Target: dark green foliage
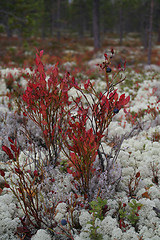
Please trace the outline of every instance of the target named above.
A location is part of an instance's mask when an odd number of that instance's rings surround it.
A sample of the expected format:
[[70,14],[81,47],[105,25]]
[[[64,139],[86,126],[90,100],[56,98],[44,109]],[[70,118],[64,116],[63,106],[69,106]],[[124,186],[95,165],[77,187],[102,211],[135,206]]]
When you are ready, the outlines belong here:
[[90,204],[91,208],[90,212],[94,214],[95,218],[99,218],[101,220],[105,219],[104,218],[103,213],[103,209],[106,205],[107,204],[107,200],[106,199],[102,199],[99,197],[95,200],[93,200],[93,201],[88,204]]
[[101,240],[102,238],[102,234],[99,234],[97,231],[97,230],[99,227],[95,225],[96,218],[100,218],[98,219],[103,220],[104,218],[104,211],[103,211],[106,206],[107,202],[107,200],[106,199],[102,199],[99,197],[97,197],[97,199],[92,201],[92,202],[89,203],[89,204],[91,207],[90,213],[92,213],[92,218],[90,222],[88,223],[91,224],[90,229],[90,238],[93,240]]
[[0,20],[5,27],[6,31],[10,31],[11,32],[16,31],[20,37],[27,37],[32,35],[32,33],[36,33],[35,32],[39,26],[37,24],[37,19],[40,18],[40,10],[42,7],[42,1],[40,0],[36,1],[32,0],[25,0],[27,1],[21,0],[13,0],[9,1],[1,1],[0,5],[0,9],[1,15]]
[[[66,36],[70,33],[77,33],[80,38],[93,35],[92,25],[93,19],[93,11],[92,0],[71,0],[73,1],[65,0],[25,0],[10,0],[6,1],[0,1],[0,21],[1,29],[6,32],[9,37],[14,33],[18,33],[19,37],[29,37],[33,35],[36,36],[38,35],[42,37],[57,36],[57,31],[61,35]],[[126,0],[109,0],[111,1],[101,0],[100,3],[99,15],[100,27],[100,34],[102,35],[108,32],[113,32],[119,35],[120,38],[125,37],[125,34],[131,32],[138,32],[142,37],[142,43],[147,45],[147,31],[149,24],[150,1],[146,0],[132,0],[134,1]],[[154,1],[153,27],[153,31],[158,33],[159,37],[159,24],[160,2],[159,0]]]

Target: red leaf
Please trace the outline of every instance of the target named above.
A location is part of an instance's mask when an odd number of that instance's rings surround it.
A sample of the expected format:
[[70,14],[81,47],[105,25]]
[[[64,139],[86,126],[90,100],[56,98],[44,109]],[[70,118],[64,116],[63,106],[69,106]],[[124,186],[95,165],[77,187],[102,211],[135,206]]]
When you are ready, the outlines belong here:
[[58,67],[57,69],[58,62],[55,66],[54,71],[53,69],[53,74],[55,78],[58,76]]
[[19,168],[15,168],[15,170],[18,174],[22,174],[22,172]]
[[45,51],[41,50],[40,53],[40,57],[44,56],[43,55],[43,52]]
[[122,230],[122,219],[120,219],[119,222],[119,226]]
[[119,103],[121,101],[122,102],[125,98],[125,94],[123,94],[120,96]]
[[53,178],[49,179],[51,182],[55,182],[55,180],[56,179]]
[[34,176],[38,176],[38,171],[36,169],[34,172]]
[[4,187],[9,188],[10,188],[10,185],[9,184],[5,182]]
[[46,137],[48,134],[48,130],[47,129],[43,131],[43,133]]
[[72,174],[72,172],[70,168],[67,168],[67,172],[70,174]]
[[87,83],[84,84],[84,88],[87,90],[90,84],[90,80],[88,80]]
[[14,142],[9,136],[8,139],[13,145],[14,143]]
[[11,151],[7,146],[3,145],[2,146],[2,150],[8,155],[10,159],[13,159],[14,157]]
[[44,68],[42,63],[40,62],[38,66],[38,72],[40,73],[44,72]]
[[47,125],[48,124],[47,121],[43,120],[41,122],[43,125]]
[[130,96],[128,96],[124,101],[124,105],[126,105],[130,100]]
[[75,193],[74,195],[77,200],[78,196],[78,195]]
[[78,178],[80,178],[80,174],[77,170],[76,172],[74,172],[73,171],[72,176],[77,179]]
[[119,62],[118,67],[118,69],[121,70],[121,64]]
[[17,152],[17,148],[12,144],[10,145],[12,150],[16,153]]
[[124,109],[124,113],[128,114],[126,113],[128,113],[125,107]]
[[0,170],[0,174],[3,178],[5,176],[5,172],[1,169]]
[[114,51],[112,47],[111,52],[113,56],[114,52]]
[[58,67],[59,62],[58,61],[55,65],[55,67]]
[[137,172],[135,177],[138,178],[140,177],[140,172]]
[[109,96],[109,100],[112,100],[114,97],[115,102],[117,100],[118,96],[117,92],[115,92],[118,90],[115,90],[115,91],[110,93]]
[[38,54],[36,54],[36,65],[38,66],[41,60]]
[[105,60],[108,60],[108,57],[106,53],[104,54]]

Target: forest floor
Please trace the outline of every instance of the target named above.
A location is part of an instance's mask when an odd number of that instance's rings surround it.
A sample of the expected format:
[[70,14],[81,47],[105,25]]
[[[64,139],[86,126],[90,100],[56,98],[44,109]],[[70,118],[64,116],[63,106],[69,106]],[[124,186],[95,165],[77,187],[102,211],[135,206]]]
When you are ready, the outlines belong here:
[[[34,58],[36,49],[45,51],[44,58],[45,63],[50,64],[57,60],[63,63],[67,61],[76,61],[79,67],[85,65],[85,62],[91,60],[96,55],[100,52],[104,53],[105,51],[109,51],[112,47],[116,53],[114,59],[115,63],[126,60],[128,65],[135,69],[137,68],[139,69],[142,64],[147,64],[147,58],[148,54],[147,49],[145,50],[139,37],[135,34],[130,34],[125,37],[121,46],[119,43],[119,39],[112,34],[109,34],[104,37],[101,49],[97,52],[94,51],[93,44],[93,39],[91,38],[78,39],[77,37],[71,38],[65,37],[58,41],[54,38],[48,38],[44,39],[36,38],[32,38],[25,40],[20,41],[17,37],[13,37],[9,39],[5,36],[0,36],[0,65],[3,66],[20,67],[24,67],[29,66],[34,63]],[[160,66],[160,46],[153,42],[152,52],[151,63]]]

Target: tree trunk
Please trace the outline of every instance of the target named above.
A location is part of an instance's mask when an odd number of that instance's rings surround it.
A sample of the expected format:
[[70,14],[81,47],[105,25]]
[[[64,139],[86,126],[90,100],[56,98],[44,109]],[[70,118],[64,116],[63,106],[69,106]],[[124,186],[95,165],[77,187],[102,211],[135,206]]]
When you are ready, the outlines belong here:
[[7,35],[8,38],[12,37],[12,31],[8,25],[7,23],[5,26],[5,27]]
[[42,39],[45,39],[46,35],[46,31],[45,22],[45,17],[43,12],[43,19],[41,25],[41,35]]
[[119,44],[122,45],[123,39],[123,18],[122,5],[120,5],[119,14]]
[[158,34],[157,42],[160,43],[160,27],[159,25]]
[[100,0],[93,0],[93,30],[94,42],[94,46],[95,50],[99,49],[100,47],[100,36],[99,21],[99,4]]
[[55,26],[55,20],[56,22],[55,15],[55,0],[52,0],[52,4],[51,15],[51,36],[54,36]]
[[152,29],[153,15],[154,1],[155,0],[151,0],[150,11],[149,27],[149,33],[148,48],[148,64],[150,65],[151,64],[151,60],[152,46]]
[[57,39],[59,42],[61,37],[60,26],[61,28],[60,23],[60,0],[57,0]]
[[4,25],[5,30],[8,38],[12,37],[12,30],[9,25],[9,18],[7,13],[4,17],[4,21],[2,22]]
[[83,39],[84,35],[84,27],[85,13],[84,15],[85,11],[84,0],[80,0],[79,4],[80,12],[80,20],[79,35],[80,39]]

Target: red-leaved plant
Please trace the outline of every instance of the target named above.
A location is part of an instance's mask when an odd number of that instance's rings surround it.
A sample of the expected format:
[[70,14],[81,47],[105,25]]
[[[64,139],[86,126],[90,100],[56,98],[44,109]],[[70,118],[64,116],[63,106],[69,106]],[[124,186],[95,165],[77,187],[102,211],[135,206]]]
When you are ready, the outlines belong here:
[[[74,179],[75,179],[79,182],[80,186],[79,185],[81,194],[87,194],[89,190],[90,186],[90,180],[95,170],[93,167],[93,164],[97,155],[97,152],[99,145],[96,140],[96,138],[93,132],[92,128],[91,128],[87,130],[86,127],[87,115],[83,115],[79,117],[78,121],[74,119],[76,118],[72,118],[72,121],[69,122],[69,126],[65,134],[64,138],[64,142],[65,146],[69,151],[69,154],[64,147],[64,151],[70,162],[70,163],[67,169],[67,172],[73,175]],[[68,137],[68,142],[67,140],[66,136]]]
[[[13,184],[18,184],[19,193],[13,191],[19,202],[23,201],[25,215],[29,218],[34,217],[35,223],[30,222],[35,228],[40,228],[41,223],[45,224],[40,213],[39,197],[40,193],[38,189],[39,181],[43,181],[45,168],[47,165],[55,167],[60,159],[60,152],[63,151],[67,157],[68,161],[68,165],[67,170],[69,174],[72,174],[74,187],[80,195],[85,197],[88,201],[92,200],[90,193],[91,191],[91,181],[96,175],[99,179],[103,173],[108,172],[115,167],[113,162],[105,167],[104,162],[109,160],[103,150],[102,141],[106,135],[107,129],[113,118],[120,110],[125,105],[129,102],[129,97],[125,97],[125,93],[119,96],[115,87],[119,83],[124,79],[118,79],[118,73],[125,69],[119,67],[117,75],[114,72],[111,81],[109,75],[112,70],[110,67],[114,51],[111,49],[111,58],[105,54],[105,61],[100,65],[101,69],[105,71],[106,75],[106,88],[104,92],[97,91],[95,85],[89,80],[82,85],[78,85],[74,78],[67,72],[63,78],[59,77],[58,62],[50,72],[50,76],[48,77],[44,66],[41,60],[44,51],[37,52],[36,57],[36,68],[28,82],[27,88],[22,97],[18,102],[18,106],[25,116],[29,118],[41,129],[43,138],[45,142],[48,153],[48,159],[47,164],[43,162],[44,171],[41,164],[33,172],[29,173],[25,172],[25,167],[21,168],[18,161],[19,151],[9,138],[11,145],[11,149],[3,145],[2,150],[6,152],[10,159],[14,160],[15,166],[14,171],[18,178],[18,182]],[[69,91],[72,88],[76,90],[77,96],[69,97]],[[97,171],[94,165],[97,159],[99,166]],[[28,194],[22,194],[24,189],[30,193]],[[29,199],[31,205],[27,205]],[[31,173],[31,178],[27,176]],[[28,180],[30,184],[28,185]]]
[[[102,140],[108,127],[111,122],[114,115],[118,113],[121,108],[129,102],[129,96],[125,98],[125,94],[123,94],[119,97],[116,89],[113,88],[123,80],[121,79],[115,83],[113,77],[110,82],[108,75],[108,70],[110,62],[110,58],[105,53],[105,62],[100,65],[101,69],[105,69],[106,73],[106,91],[102,92],[98,92],[95,87],[93,83],[89,80],[83,84],[83,86],[74,85],[77,91],[77,97],[73,99],[74,108],[78,112],[73,116],[72,112],[70,112],[68,124],[69,125],[66,131],[63,135],[63,141],[64,145],[63,149],[70,163],[68,169],[67,168],[68,173],[72,174],[76,181],[75,185],[76,189],[80,189],[81,194],[83,193],[85,197],[91,200],[90,195],[90,191],[91,180],[94,175],[95,171],[94,164],[96,157],[98,154],[99,164],[101,169],[101,173],[105,171],[104,163],[106,154],[100,151],[101,147]],[[120,68],[118,72],[125,69]],[[108,164],[109,168],[113,167]],[[111,169],[107,169],[108,173]],[[113,56],[113,50],[112,53]]]
[[[9,182],[4,170],[0,169],[0,175],[4,178],[5,182],[4,188],[9,188],[17,199],[20,207],[24,213],[24,217],[19,218],[22,225],[17,227],[16,235],[21,239],[31,239],[31,238],[37,230],[45,227],[50,231],[56,234],[60,234],[64,235],[73,239],[70,229],[66,229],[62,226],[55,222],[54,218],[56,213],[56,208],[59,202],[52,200],[49,207],[45,202],[44,198],[40,192],[41,191],[38,187],[40,183],[44,180],[45,176],[45,170],[43,164],[39,165],[39,169],[34,171],[28,168],[28,162],[22,164],[19,157],[20,151],[19,146],[18,148],[16,140],[14,141],[9,137],[8,139],[10,143],[10,148],[2,144],[2,149],[8,156],[10,160],[13,160],[13,164],[9,164],[10,171],[9,178]],[[57,230],[53,230],[55,223]],[[60,229],[60,233],[58,229]]]
[[[22,110],[24,115],[31,119],[41,130],[48,152],[48,165],[56,166],[62,148],[73,168],[68,167],[68,172],[72,174],[75,179],[79,181],[80,185],[80,192],[88,196],[90,185],[90,181],[94,173],[93,164],[98,154],[99,164],[102,172],[105,171],[104,163],[106,154],[100,151],[102,140],[108,127],[111,122],[114,115],[118,113],[121,108],[129,102],[129,95],[127,98],[123,93],[119,98],[117,91],[114,87],[125,79],[116,80],[119,72],[124,70],[124,68],[118,68],[118,73],[114,73],[111,81],[108,75],[112,70],[110,67],[114,52],[112,49],[110,58],[105,54],[105,61],[100,66],[101,70],[105,70],[106,76],[106,90],[103,92],[98,92],[93,83],[89,80],[80,87],[72,76],[72,79],[68,71],[63,78],[60,78],[58,68],[58,62],[50,72],[50,76],[48,77],[44,66],[41,60],[44,51],[37,52],[36,57],[36,68],[28,82],[27,88],[22,96],[22,100],[18,102],[18,107]],[[77,92],[77,97],[72,97],[72,101],[69,101],[69,97],[68,93],[71,88],[75,88]]]
[[48,80],[44,66],[41,60],[42,54],[43,56],[43,51],[39,51],[41,52],[36,54],[36,68],[34,73],[31,78],[28,82],[27,88],[24,94],[23,94],[21,103],[19,103],[23,111],[24,115],[30,118],[42,131],[43,137],[47,148],[49,153],[48,164],[56,165],[59,154],[61,147],[62,142],[61,135],[62,131],[66,128],[65,126],[67,122],[67,115],[70,115],[69,107],[71,103],[68,99],[68,92],[72,85],[72,81],[70,78],[69,73],[66,73],[63,79],[59,77],[58,66],[58,62],[50,72]]

